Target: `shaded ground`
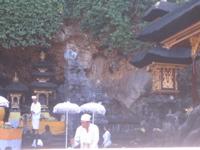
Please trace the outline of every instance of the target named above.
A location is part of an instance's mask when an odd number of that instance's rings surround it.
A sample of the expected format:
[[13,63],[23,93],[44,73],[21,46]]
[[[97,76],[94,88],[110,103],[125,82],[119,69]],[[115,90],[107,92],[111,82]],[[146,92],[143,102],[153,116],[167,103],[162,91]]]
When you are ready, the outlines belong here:
[[[43,148],[64,148],[65,144],[65,135],[53,135],[52,137],[48,138],[49,142],[48,140],[48,144],[44,144]],[[22,143],[22,149],[27,149],[32,148],[32,142],[34,138],[33,135],[29,134],[31,135],[27,135],[23,136]]]
[[[130,134],[116,136],[112,138],[112,148],[128,148],[145,147],[161,147],[165,146],[166,148],[167,143],[165,144],[159,142],[157,143],[152,139],[151,141],[148,137],[148,136],[143,135],[143,137]],[[49,138],[48,136],[48,139],[49,141],[47,145],[43,145],[45,146],[41,148],[45,148],[64,148],[65,146],[65,136],[64,134],[62,135],[55,135]],[[33,138],[34,139],[32,135],[27,135],[29,136],[23,136],[22,149],[33,149],[31,145],[32,145]],[[99,143],[99,148],[101,148],[101,140]],[[168,144],[167,148],[169,146]],[[154,143],[153,145],[151,144]],[[161,138],[160,140],[162,140]]]
[[[55,135],[49,138],[48,136],[48,139],[49,141],[47,145],[43,145],[45,146],[41,148],[48,148],[46,149],[55,148],[61,148],[61,149],[65,147],[65,136],[64,134],[62,135]],[[120,136],[121,137],[115,138],[114,137],[113,142],[112,147],[115,148],[125,147],[129,148],[134,147],[138,147],[138,145],[134,145],[134,143],[130,143],[131,139],[125,140],[121,140],[124,139]],[[33,139],[34,139],[33,135],[29,134],[31,135],[24,135],[22,141],[22,149],[33,149],[32,144]],[[101,144],[99,144],[100,149],[101,148]]]

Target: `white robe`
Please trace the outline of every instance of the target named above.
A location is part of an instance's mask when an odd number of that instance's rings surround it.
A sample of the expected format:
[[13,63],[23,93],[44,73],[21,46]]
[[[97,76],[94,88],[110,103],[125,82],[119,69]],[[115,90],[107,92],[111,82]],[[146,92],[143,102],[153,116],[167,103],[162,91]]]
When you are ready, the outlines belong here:
[[103,135],[103,146],[104,148],[109,147],[112,143],[111,139],[111,135],[109,131],[105,131],[105,133]]
[[88,131],[88,133],[86,129],[81,126],[78,127],[76,131],[74,139],[75,145],[76,147],[79,143],[80,144],[80,148],[86,148],[85,145],[86,145],[90,146],[87,148],[98,148],[99,136],[99,129],[96,125],[92,124],[90,124]]
[[41,110],[41,105],[38,101],[37,103],[32,103],[31,106],[31,112],[33,112],[32,115],[32,125],[33,129],[39,129],[40,118]]

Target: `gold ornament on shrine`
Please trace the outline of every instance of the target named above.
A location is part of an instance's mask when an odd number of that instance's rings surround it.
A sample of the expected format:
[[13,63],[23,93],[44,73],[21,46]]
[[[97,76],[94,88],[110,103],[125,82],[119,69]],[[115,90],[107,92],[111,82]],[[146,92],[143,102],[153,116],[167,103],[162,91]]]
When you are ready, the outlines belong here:
[[153,92],[168,93],[177,93],[178,91],[177,75],[177,71],[185,66],[183,65],[176,64],[160,63],[153,63],[150,65],[150,69],[152,74],[152,90]]

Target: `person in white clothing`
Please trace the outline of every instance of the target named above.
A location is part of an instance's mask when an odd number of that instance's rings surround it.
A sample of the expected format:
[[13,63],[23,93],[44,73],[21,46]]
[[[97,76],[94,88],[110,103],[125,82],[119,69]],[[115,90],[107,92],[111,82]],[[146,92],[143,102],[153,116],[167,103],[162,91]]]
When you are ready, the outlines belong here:
[[72,143],[73,148],[74,147],[77,147],[79,144],[80,148],[98,148],[99,136],[99,129],[97,125],[90,123],[91,119],[91,116],[88,114],[83,114],[81,117],[81,125],[77,128],[74,139]]
[[36,96],[32,96],[32,99],[33,101],[31,105],[31,110],[32,122],[32,126],[33,130],[37,130],[36,131],[39,129],[39,125],[41,112],[41,105],[38,101]]
[[32,123],[32,127],[35,137],[33,141],[33,142],[32,146],[35,147],[38,145],[36,144],[38,140],[39,132],[40,117],[41,113],[41,105],[38,101],[36,96],[33,96],[31,97],[33,101],[31,105],[31,113]]
[[112,143],[111,138],[111,134],[107,128],[108,127],[104,127],[104,131],[105,131],[103,135],[103,147],[106,148],[110,147]]

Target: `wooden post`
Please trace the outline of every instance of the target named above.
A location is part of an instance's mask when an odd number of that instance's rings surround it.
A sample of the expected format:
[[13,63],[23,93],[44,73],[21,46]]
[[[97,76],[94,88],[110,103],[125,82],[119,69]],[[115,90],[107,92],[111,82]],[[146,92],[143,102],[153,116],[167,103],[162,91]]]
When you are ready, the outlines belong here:
[[68,146],[68,110],[65,114],[65,129],[66,135],[65,144],[65,148],[69,147]]
[[196,59],[192,59],[192,93],[193,105],[194,107],[198,105],[199,103],[199,97],[197,89],[197,80],[196,76],[197,78],[196,67]]
[[200,35],[196,36],[194,36],[190,38],[191,49],[192,63],[192,93],[193,105],[194,107],[200,104],[200,101],[197,89],[197,77],[196,64],[196,60],[197,52],[199,51],[200,39]]

